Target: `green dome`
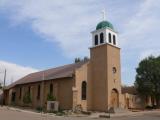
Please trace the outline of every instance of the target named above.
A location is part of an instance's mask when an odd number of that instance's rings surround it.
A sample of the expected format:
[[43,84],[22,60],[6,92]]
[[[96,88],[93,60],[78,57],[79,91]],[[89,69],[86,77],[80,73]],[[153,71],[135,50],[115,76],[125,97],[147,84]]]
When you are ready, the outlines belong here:
[[112,24],[110,22],[106,21],[103,21],[97,24],[99,25],[96,26],[96,30],[97,30],[105,28],[109,28],[113,30],[114,30],[114,28]]

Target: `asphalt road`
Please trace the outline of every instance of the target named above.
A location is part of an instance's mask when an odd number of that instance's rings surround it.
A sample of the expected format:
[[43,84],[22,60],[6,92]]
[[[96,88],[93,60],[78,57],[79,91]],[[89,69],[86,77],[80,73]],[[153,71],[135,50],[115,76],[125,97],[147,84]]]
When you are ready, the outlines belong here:
[[[96,118],[84,117],[72,117],[52,116],[43,115],[35,113],[24,112],[12,110],[9,110],[5,108],[0,108],[0,120],[96,120],[96,119],[99,120],[106,120],[106,118],[98,118],[94,119]],[[160,111],[159,113],[155,112],[155,113],[153,112],[151,113],[144,114],[138,115],[134,115],[130,116],[120,117],[110,118],[110,120],[160,120]]]

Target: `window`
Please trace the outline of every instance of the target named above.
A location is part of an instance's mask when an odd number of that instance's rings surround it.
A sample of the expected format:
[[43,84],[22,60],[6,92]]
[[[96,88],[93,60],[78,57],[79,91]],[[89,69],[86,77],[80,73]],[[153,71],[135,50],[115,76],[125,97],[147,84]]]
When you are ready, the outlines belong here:
[[40,98],[40,85],[38,85],[37,96],[38,101]]
[[113,73],[115,74],[117,71],[116,67],[113,67]]
[[31,92],[31,87],[29,85],[28,90],[29,95]]
[[95,45],[98,45],[98,35],[95,35]]
[[12,92],[12,94],[11,101],[14,102],[15,102],[16,98],[16,92]]
[[50,84],[50,94],[53,94],[53,84]]
[[104,43],[104,36],[102,32],[100,35],[100,43]]
[[116,45],[116,37],[117,36],[113,35],[113,44]]
[[111,33],[108,34],[109,43],[113,42],[111,40]]
[[19,99],[21,99],[22,93],[22,88],[20,86],[19,93]]
[[87,85],[86,81],[83,81],[82,84],[81,88],[82,92],[81,90],[82,94],[81,92],[82,96],[81,95],[82,99],[82,100],[86,100],[87,89]]

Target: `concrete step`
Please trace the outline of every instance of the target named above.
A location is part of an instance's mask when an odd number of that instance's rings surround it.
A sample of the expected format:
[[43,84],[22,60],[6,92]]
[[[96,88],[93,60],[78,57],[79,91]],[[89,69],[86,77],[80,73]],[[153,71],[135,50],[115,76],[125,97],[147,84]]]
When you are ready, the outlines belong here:
[[121,108],[113,108],[113,107],[109,109],[108,112],[109,113],[124,113],[131,112],[127,109]]

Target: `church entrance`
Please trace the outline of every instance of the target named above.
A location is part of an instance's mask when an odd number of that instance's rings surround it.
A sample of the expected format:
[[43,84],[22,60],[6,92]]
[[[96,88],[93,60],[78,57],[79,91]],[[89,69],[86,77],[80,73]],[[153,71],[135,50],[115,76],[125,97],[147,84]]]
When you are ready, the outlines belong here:
[[117,90],[116,89],[112,89],[111,94],[111,107],[112,107],[116,108],[119,107],[119,95]]

